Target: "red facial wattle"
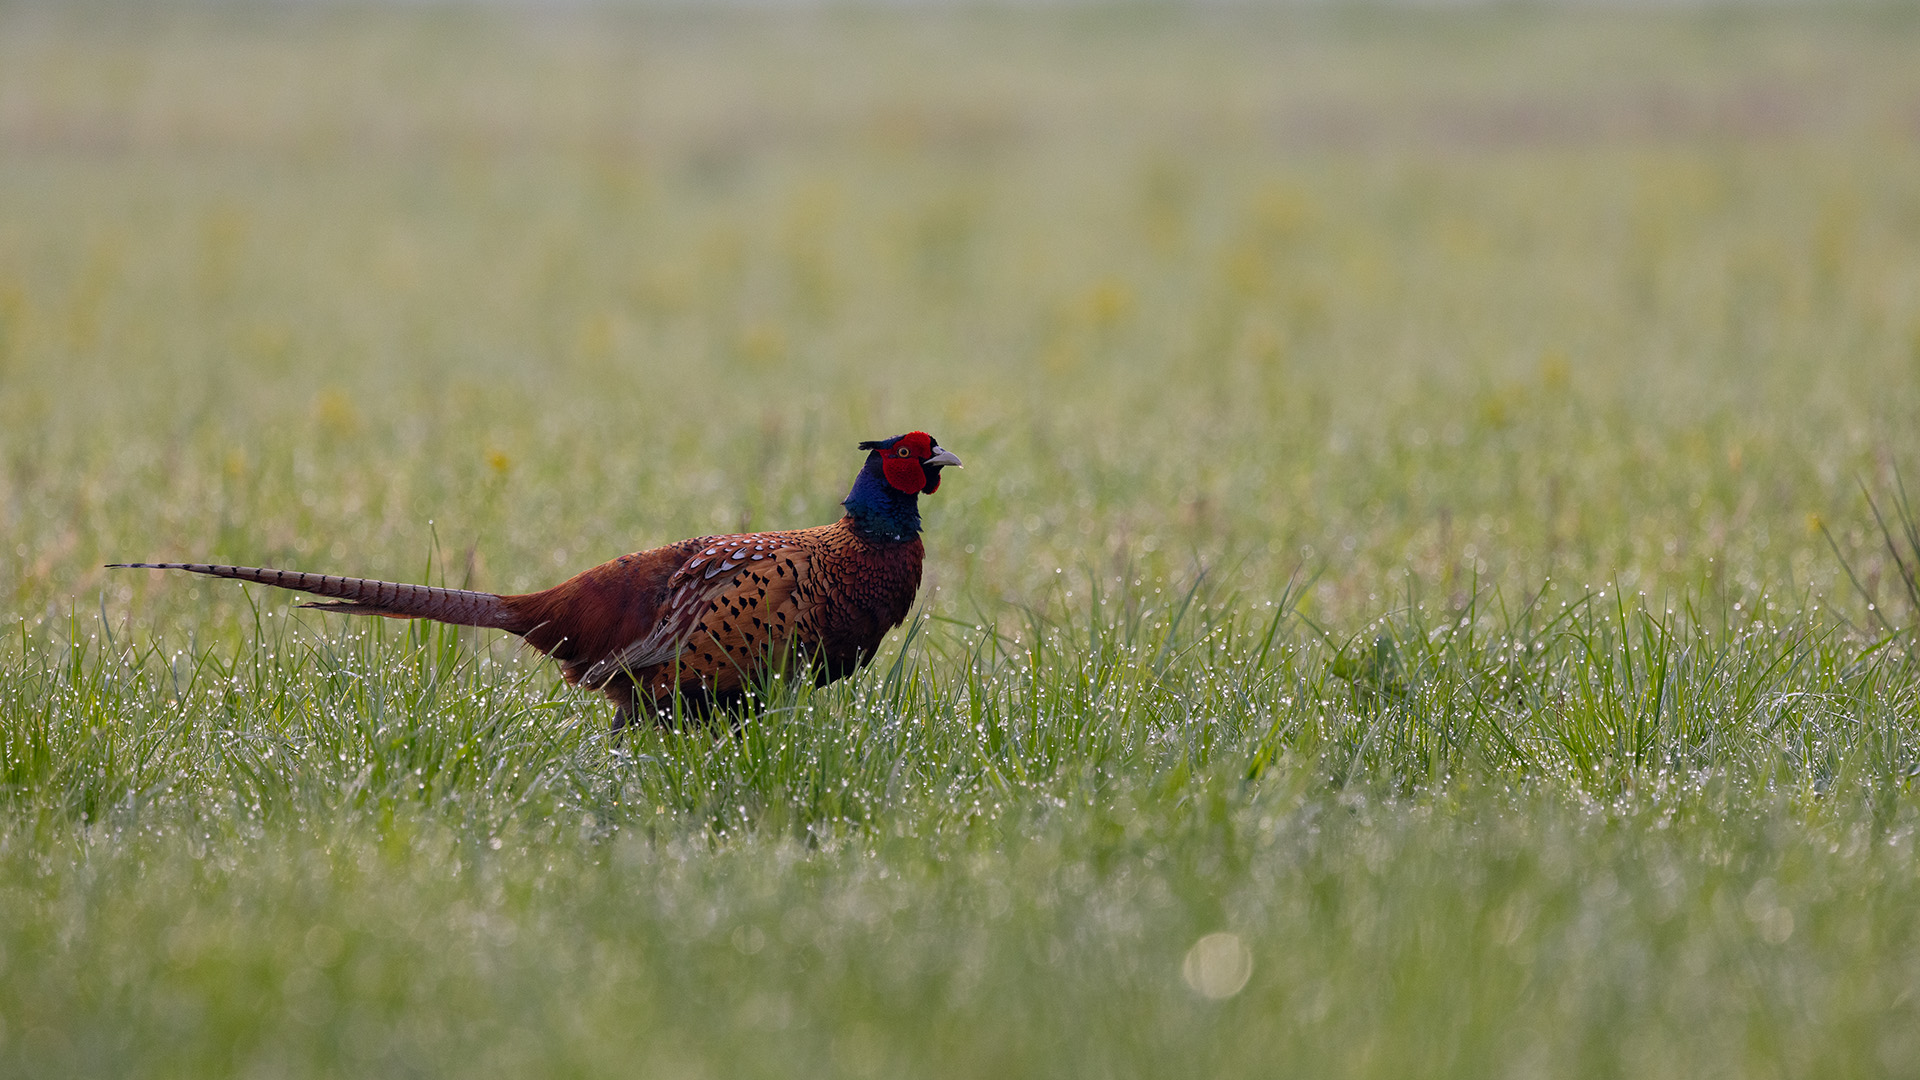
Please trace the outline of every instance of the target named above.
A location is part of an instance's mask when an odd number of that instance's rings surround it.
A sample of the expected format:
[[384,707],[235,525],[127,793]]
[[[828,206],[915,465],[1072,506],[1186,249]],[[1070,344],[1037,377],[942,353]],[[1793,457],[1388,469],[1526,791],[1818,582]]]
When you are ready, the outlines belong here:
[[961,463],[956,456],[940,447],[930,434],[915,431],[883,443],[878,441],[859,444],[864,449],[870,450],[881,457],[882,472],[889,486],[899,492],[911,495],[934,492],[939,489],[942,468],[949,466],[959,467]]
[[917,494],[927,489],[926,474],[919,458],[910,455],[902,457],[890,451],[883,463],[884,474],[889,483],[896,489],[909,494]]
[[930,485],[927,471],[921,463],[933,454],[933,439],[923,432],[912,432],[897,439],[892,446],[883,451],[883,472],[890,485],[903,493],[914,494],[932,490],[937,484],[937,479]]

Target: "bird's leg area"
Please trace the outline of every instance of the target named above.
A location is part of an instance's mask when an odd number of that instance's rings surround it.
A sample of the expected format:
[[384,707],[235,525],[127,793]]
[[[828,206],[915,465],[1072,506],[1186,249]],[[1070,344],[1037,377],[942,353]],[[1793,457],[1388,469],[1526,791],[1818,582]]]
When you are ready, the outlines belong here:
[[602,691],[614,703],[615,713],[611,727],[612,734],[617,738],[621,735],[623,729],[635,720],[637,704],[636,688],[632,680],[623,676],[617,676],[602,687]]

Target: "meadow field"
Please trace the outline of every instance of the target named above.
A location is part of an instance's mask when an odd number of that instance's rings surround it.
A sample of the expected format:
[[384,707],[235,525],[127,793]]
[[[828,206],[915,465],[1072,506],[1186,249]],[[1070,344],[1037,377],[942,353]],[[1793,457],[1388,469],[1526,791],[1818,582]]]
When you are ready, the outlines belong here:
[[[1920,485],[1920,12],[1913,7],[825,6],[743,8],[238,3],[0,8],[0,1077],[1920,1077],[1920,677],[1911,507]],[[868,439],[925,428],[966,461],[924,505],[929,562],[920,611],[859,678],[777,695],[737,729],[609,733],[611,710],[496,633],[320,616],[267,589],[101,567],[116,560],[204,559],[523,592],[618,554],[697,534],[830,522]]]

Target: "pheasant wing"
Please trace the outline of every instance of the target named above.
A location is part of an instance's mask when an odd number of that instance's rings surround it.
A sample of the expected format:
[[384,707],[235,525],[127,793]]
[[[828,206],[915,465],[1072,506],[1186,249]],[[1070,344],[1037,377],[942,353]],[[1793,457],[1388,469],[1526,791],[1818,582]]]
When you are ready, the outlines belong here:
[[646,632],[589,667],[579,681],[596,687],[623,671],[636,675],[677,661],[679,681],[695,681],[717,690],[737,689],[772,656],[794,647],[796,632],[804,644],[817,598],[803,584],[811,569],[811,551],[788,534],[754,534],[714,538],[669,578],[658,621]]

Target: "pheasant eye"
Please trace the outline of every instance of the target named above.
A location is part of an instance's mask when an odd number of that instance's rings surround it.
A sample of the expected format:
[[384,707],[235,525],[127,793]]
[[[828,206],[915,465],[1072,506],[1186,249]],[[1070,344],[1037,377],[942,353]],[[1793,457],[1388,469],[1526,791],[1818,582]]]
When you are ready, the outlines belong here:
[[911,452],[909,447],[902,445],[897,449],[897,456],[901,457],[905,457],[909,456]]

